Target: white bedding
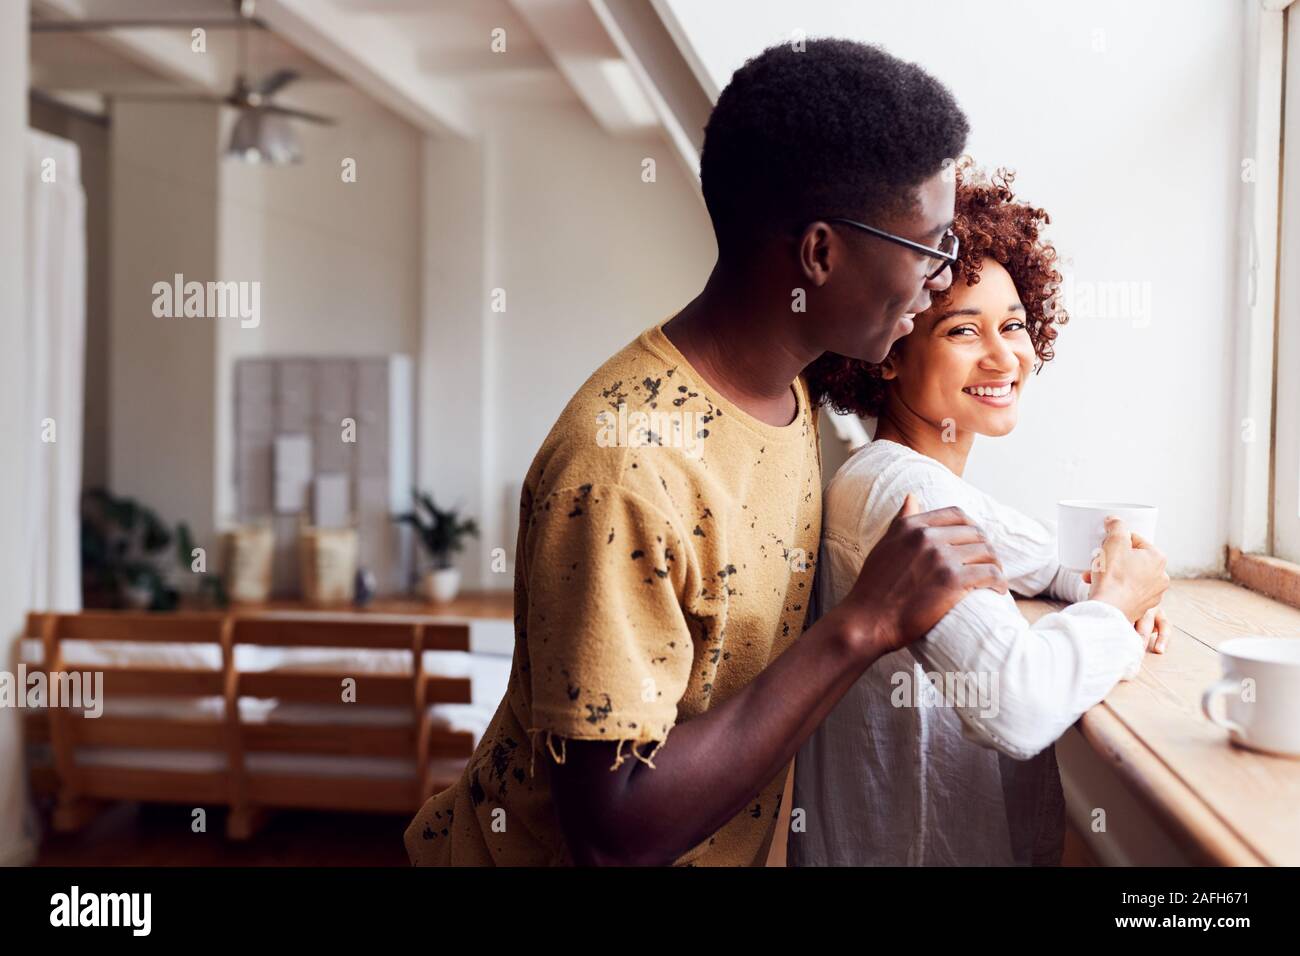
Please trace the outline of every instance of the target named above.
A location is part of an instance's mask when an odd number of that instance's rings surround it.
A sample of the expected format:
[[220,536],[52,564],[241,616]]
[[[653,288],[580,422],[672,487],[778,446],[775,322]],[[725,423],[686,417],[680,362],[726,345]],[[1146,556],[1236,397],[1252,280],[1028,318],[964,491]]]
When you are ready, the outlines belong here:
[[[361,726],[400,726],[411,721],[409,708],[354,705],[320,705],[280,702],[274,699],[241,696],[239,700],[240,721],[249,724],[325,724]],[[219,722],[224,719],[224,697],[212,695],[199,697],[132,696],[105,699],[102,717],[165,718],[178,720]],[[431,704],[426,710],[435,728],[472,733],[477,745],[496,709],[485,705],[446,703]],[[80,709],[68,708],[74,714]]]
[[[415,776],[414,759],[258,752],[245,754],[245,764],[251,773],[286,773],[392,779]],[[268,699],[244,697],[238,702],[242,722],[264,724],[275,723],[308,724],[327,722],[371,726],[399,725],[411,720],[407,708],[284,704]],[[218,771],[226,769],[226,754],[216,751],[105,747],[79,747],[74,751],[77,765],[191,772]],[[224,718],[224,699],[216,695],[191,698],[127,697],[105,699],[104,716],[157,717],[218,722]],[[431,704],[427,710],[435,727],[451,731],[470,732],[476,747],[495,713],[495,708],[471,704]],[[464,758],[433,758],[429,767],[448,777],[458,776],[465,764]],[[47,765],[53,761],[47,744],[29,746],[28,755],[34,764]]]
[[[415,761],[410,759],[298,754],[254,753],[245,755],[245,765],[251,774],[287,773],[304,775],[383,779],[413,778],[416,773]],[[166,770],[182,772],[217,772],[226,769],[226,754],[214,751],[172,750],[97,747],[77,749],[76,761],[79,766]],[[430,770],[445,778],[458,778],[465,766],[464,758],[436,758],[429,761]],[[53,760],[47,744],[28,748],[29,758],[34,765],[49,765]]]
[[[235,648],[235,667],[244,672],[291,671],[305,673],[352,670],[359,674],[411,674],[411,656],[409,651],[380,649],[358,651],[321,648],[284,648],[241,645]],[[216,670],[221,669],[221,648],[213,644],[154,643],[69,640],[60,642],[67,666],[80,668],[138,666]],[[449,677],[468,677],[471,682],[471,700],[473,704],[495,706],[504,697],[511,666],[511,656],[458,651],[424,651],[423,664],[426,673]],[[31,666],[42,662],[43,650],[40,640],[31,638],[20,641],[20,660]]]

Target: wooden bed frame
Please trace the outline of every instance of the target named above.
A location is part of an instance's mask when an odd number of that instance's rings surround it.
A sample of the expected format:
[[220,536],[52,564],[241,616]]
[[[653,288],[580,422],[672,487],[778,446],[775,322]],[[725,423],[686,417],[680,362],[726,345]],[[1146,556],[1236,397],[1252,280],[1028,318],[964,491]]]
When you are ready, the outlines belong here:
[[[368,616],[242,616],[237,612],[28,614],[25,634],[43,641],[43,672],[103,671],[103,694],[185,697],[224,696],[224,720],[189,720],[170,717],[100,717],[89,720],[58,706],[28,713],[25,725],[27,742],[50,744],[53,767],[32,767],[33,790],[55,796],[53,828],[64,833],[82,827],[111,799],[229,807],[227,836],[247,840],[275,807],[414,814],[427,797],[456,781],[429,768],[431,758],[469,758],[474,744],[472,733],[432,727],[427,711],[432,703],[471,703],[471,679],[427,674],[423,668],[423,650],[469,650],[469,624]],[[238,671],[234,649],[241,644],[267,647],[410,651],[413,665],[411,675],[332,672]],[[259,724],[241,721],[237,703],[241,696],[277,698],[283,702],[348,706],[340,698],[344,678],[356,680],[356,699],[368,705],[410,707],[408,724],[369,726],[343,723]],[[221,669],[65,665],[62,641],[71,640],[218,644],[222,652]],[[257,752],[413,758],[417,771],[412,779],[247,772],[244,755]],[[225,770],[192,771],[77,765],[74,754],[78,746],[220,751],[226,755]]]

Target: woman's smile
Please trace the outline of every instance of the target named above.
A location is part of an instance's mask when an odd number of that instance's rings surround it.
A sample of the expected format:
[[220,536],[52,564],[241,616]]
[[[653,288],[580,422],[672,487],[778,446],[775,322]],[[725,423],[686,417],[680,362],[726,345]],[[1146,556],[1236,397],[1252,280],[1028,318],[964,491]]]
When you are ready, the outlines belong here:
[[998,407],[1008,407],[1016,401],[1018,383],[1008,380],[994,380],[964,387],[961,391],[975,400],[987,405]]

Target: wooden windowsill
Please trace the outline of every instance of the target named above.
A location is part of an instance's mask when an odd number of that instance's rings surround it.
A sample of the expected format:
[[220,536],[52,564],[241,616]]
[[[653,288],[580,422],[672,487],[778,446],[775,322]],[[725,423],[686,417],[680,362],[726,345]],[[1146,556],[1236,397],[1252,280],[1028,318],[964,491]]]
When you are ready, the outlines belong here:
[[1246,554],[1234,548],[1228,548],[1227,567],[1233,582],[1294,607],[1300,608],[1300,566],[1278,558],[1254,554]]
[[[1216,646],[1229,638],[1251,634],[1300,640],[1300,610],[1228,581],[1202,579],[1174,581],[1162,604],[1176,631],[1164,655],[1147,654],[1139,677],[1116,686],[1109,696],[1078,721],[1081,734],[1181,847],[1201,863],[1225,865],[1300,865],[1300,759],[1263,755],[1228,744],[1226,733],[1201,716],[1201,692],[1221,676]],[[1021,600],[1018,605],[1030,621],[1060,607],[1055,601]]]

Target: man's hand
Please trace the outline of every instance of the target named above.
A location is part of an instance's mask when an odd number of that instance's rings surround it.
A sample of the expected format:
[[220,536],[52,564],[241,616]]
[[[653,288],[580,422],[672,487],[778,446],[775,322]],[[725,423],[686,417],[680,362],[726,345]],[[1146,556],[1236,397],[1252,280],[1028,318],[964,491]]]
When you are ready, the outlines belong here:
[[927,634],[954,605],[976,588],[989,587],[1004,593],[1008,590],[999,561],[981,531],[960,508],[952,507],[921,513],[915,497],[909,493],[898,516],[868,556],[851,591],[835,611],[861,627],[876,656],[900,648]]
[[1158,605],[1170,582],[1164,554],[1138,534],[1130,534],[1122,519],[1112,516],[1105,520],[1106,535],[1093,569],[1084,574],[1084,580],[1090,583],[1090,598],[1108,603],[1120,609],[1131,622],[1139,623],[1147,612]]

